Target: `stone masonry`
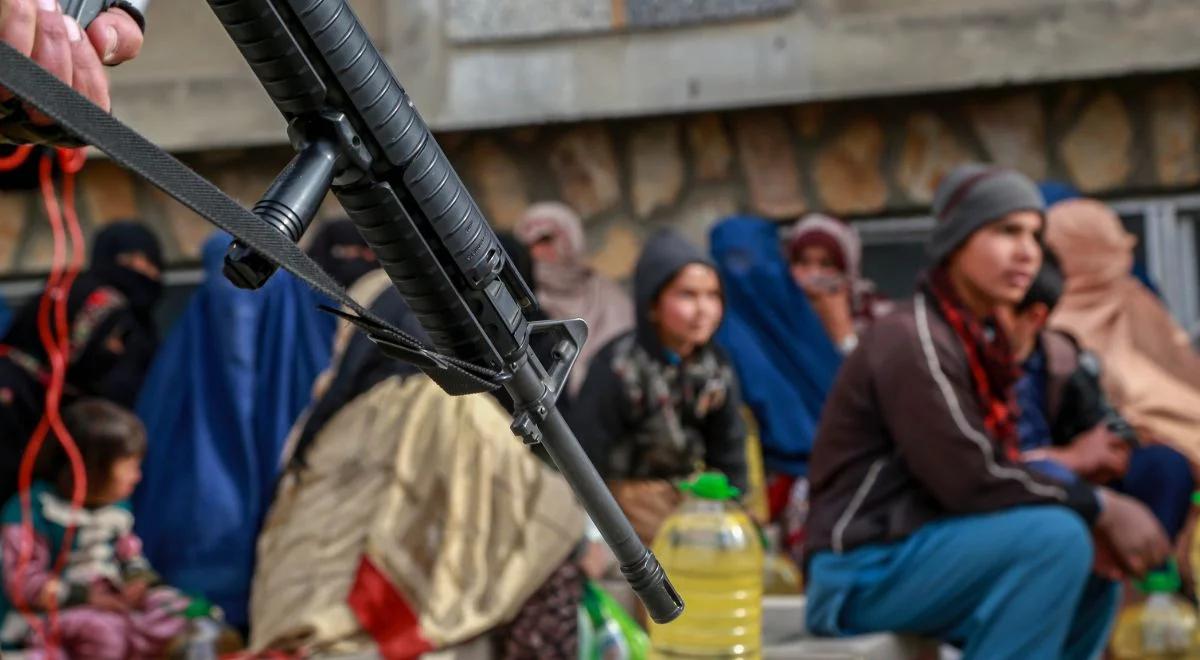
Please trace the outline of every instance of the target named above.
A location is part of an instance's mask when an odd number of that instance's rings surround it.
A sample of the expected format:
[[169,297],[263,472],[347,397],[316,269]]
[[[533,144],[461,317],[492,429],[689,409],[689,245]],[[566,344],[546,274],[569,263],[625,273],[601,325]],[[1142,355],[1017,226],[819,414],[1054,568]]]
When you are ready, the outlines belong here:
[[[929,203],[940,176],[963,160],[983,160],[1017,168],[1037,179],[1065,181],[1098,196],[1195,190],[1200,181],[1200,74],[1170,75],[981,92],[785,106],[749,110],[535,126],[438,134],[441,143],[497,229],[511,228],[529,202],[561,198],[583,215],[596,265],[617,278],[629,274],[644,236],[659,226],[676,226],[702,242],[714,220],[742,212],[787,221],[808,210],[865,218],[919,212]],[[195,264],[202,239],[212,230],[205,222],[106,161],[94,159],[81,174],[80,214],[89,233],[116,218],[141,216],[160,230],[172,265]],[[42,273],[49,263],[50,239],[39,197],[33,192],[0,191],[0,274]],[[291,155],[285,147],[264,147],[185,154],[184,159],[248,206],[252,205]],[[330,199],[321,215],[335,217],[341,209]]]

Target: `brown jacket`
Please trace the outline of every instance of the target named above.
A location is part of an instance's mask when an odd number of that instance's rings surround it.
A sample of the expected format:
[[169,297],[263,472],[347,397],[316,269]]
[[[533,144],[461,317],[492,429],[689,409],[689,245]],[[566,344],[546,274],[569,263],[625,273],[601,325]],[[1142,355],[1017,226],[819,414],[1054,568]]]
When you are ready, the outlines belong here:
[[1090,524],[1098,512],[1098,502],[1092,488],[1082,482],[1066,486],[1008,462],[985,430],[962,345],[927,294],[921,292],[909,303],[876,322],[846,361],[827,402],[810,463],[811,490],[807,540],[808,557],[823,549],[841,552],[867,544],[900,541],[925,524],[949,516],[985,513],[1023,505],[1060,504],[1076,510]]

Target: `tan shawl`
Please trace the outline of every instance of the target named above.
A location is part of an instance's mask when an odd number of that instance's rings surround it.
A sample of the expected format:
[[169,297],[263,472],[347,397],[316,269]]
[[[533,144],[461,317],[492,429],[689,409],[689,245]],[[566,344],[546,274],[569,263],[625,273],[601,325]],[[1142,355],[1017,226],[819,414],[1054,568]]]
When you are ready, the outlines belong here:
[[555,202],[543,202],[530,207],[514,229],[515,236],[527,246],[547,237],[553,241],[558,255],[557,263],[534,262],[534,284],[540,306],[551,319],[582,318],[589,325],[589,336],[569,380],[568,391],[573,396],[581,388],[591,361],[595,354],[610,341],[633,327],[635,319],[632,301],[627,292],[615,283],[594,271],[587,263],[582,223],[578,215],[566,205]]
[[390,378],[352,401],[327,424],[308,454],[308,469],[287,474],[260,537],[251,605],[253,648],[333,648],[343,642],[363,642],[362,630],[346,602],[361,557],[367,556],[400,591],[418,616],[422,635],[438,649],[473,639],[512,619],[526,600],[566,558],[582,533],[583,515],[562,478],[539,462],[509,431],[506,413],[487,395],[450,398],[426,377]]
[[1186,333],[1157,298],[1130,274],[1136,238],[1125,231],[1115,211],[1094,200],[1071,200],[1054,205],[1048,212],[1046,241],[1059,257],[1066,280],[1066,290],[1050,321],[1052,327],[1066,331],[1101,358],[1105,366],[1104,385],[1114,404],[1147,441],[1167,443],[1189,456],[1194,464],[1200,464],[1200,357],[1190,345]]

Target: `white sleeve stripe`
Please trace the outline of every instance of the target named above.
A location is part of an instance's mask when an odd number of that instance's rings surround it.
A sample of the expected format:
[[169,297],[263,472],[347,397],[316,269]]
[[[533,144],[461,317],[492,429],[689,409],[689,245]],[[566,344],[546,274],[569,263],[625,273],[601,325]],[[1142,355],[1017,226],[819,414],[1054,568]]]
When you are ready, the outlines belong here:
[[974,442],[983,454],[986,468],[989,474],[997,478],[1016,480],[1032,493],[1044,497],[1050,497],[1062,501],[1066,501],[1066,492],[1064,488],[1038,483],[1024,470],[998,465],[995,460],[991,441],[984,433],[968,424],[951,384],[941,368],[932,339],[924,293],[918,293],[915,300],[916,319],[918,332],[928,367],[946,402],[952,417],[961,433]]
[[887,458],[880,458],[873,462],[864,481],[859,487],[849,505],[838,520],[833,529],[832,538],[832,550],[837,553],[842,553],[844,549],[843,537],[846,528],[855,515],[873,486],[881,470],[887,462]]

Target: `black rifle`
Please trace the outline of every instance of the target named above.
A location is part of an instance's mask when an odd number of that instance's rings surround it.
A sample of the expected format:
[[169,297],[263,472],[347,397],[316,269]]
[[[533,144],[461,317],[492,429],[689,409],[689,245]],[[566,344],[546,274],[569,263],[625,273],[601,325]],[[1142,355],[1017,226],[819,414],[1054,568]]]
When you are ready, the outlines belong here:
[[[439,358],[448,357],[474,378],[438,381],[453,394],[505,387],[517,407],[512,429],[528,443],[542,443],[617,556],[622,571],[654,620],[665,624],[680,615],[684,605],[654,556],[644,547],[555,405],[588,332],[583,321],[532,323],[525,316],[537,303],[411,101],[345,0],[207,0],[288,123],[290,140],[298,154],[255,207],[253,212],[292,241],[298,241],[331,188],[431,338]],[[225,275],[243,289],[261,287],[277,266],[251,248],[235,242],[226,258]],[[423,365],[431,356],[390,339],[361,317],[351,317],[393,356]],[[557,336],[552,364],[545,368],[529,347],[530,333],[553,333]]]

